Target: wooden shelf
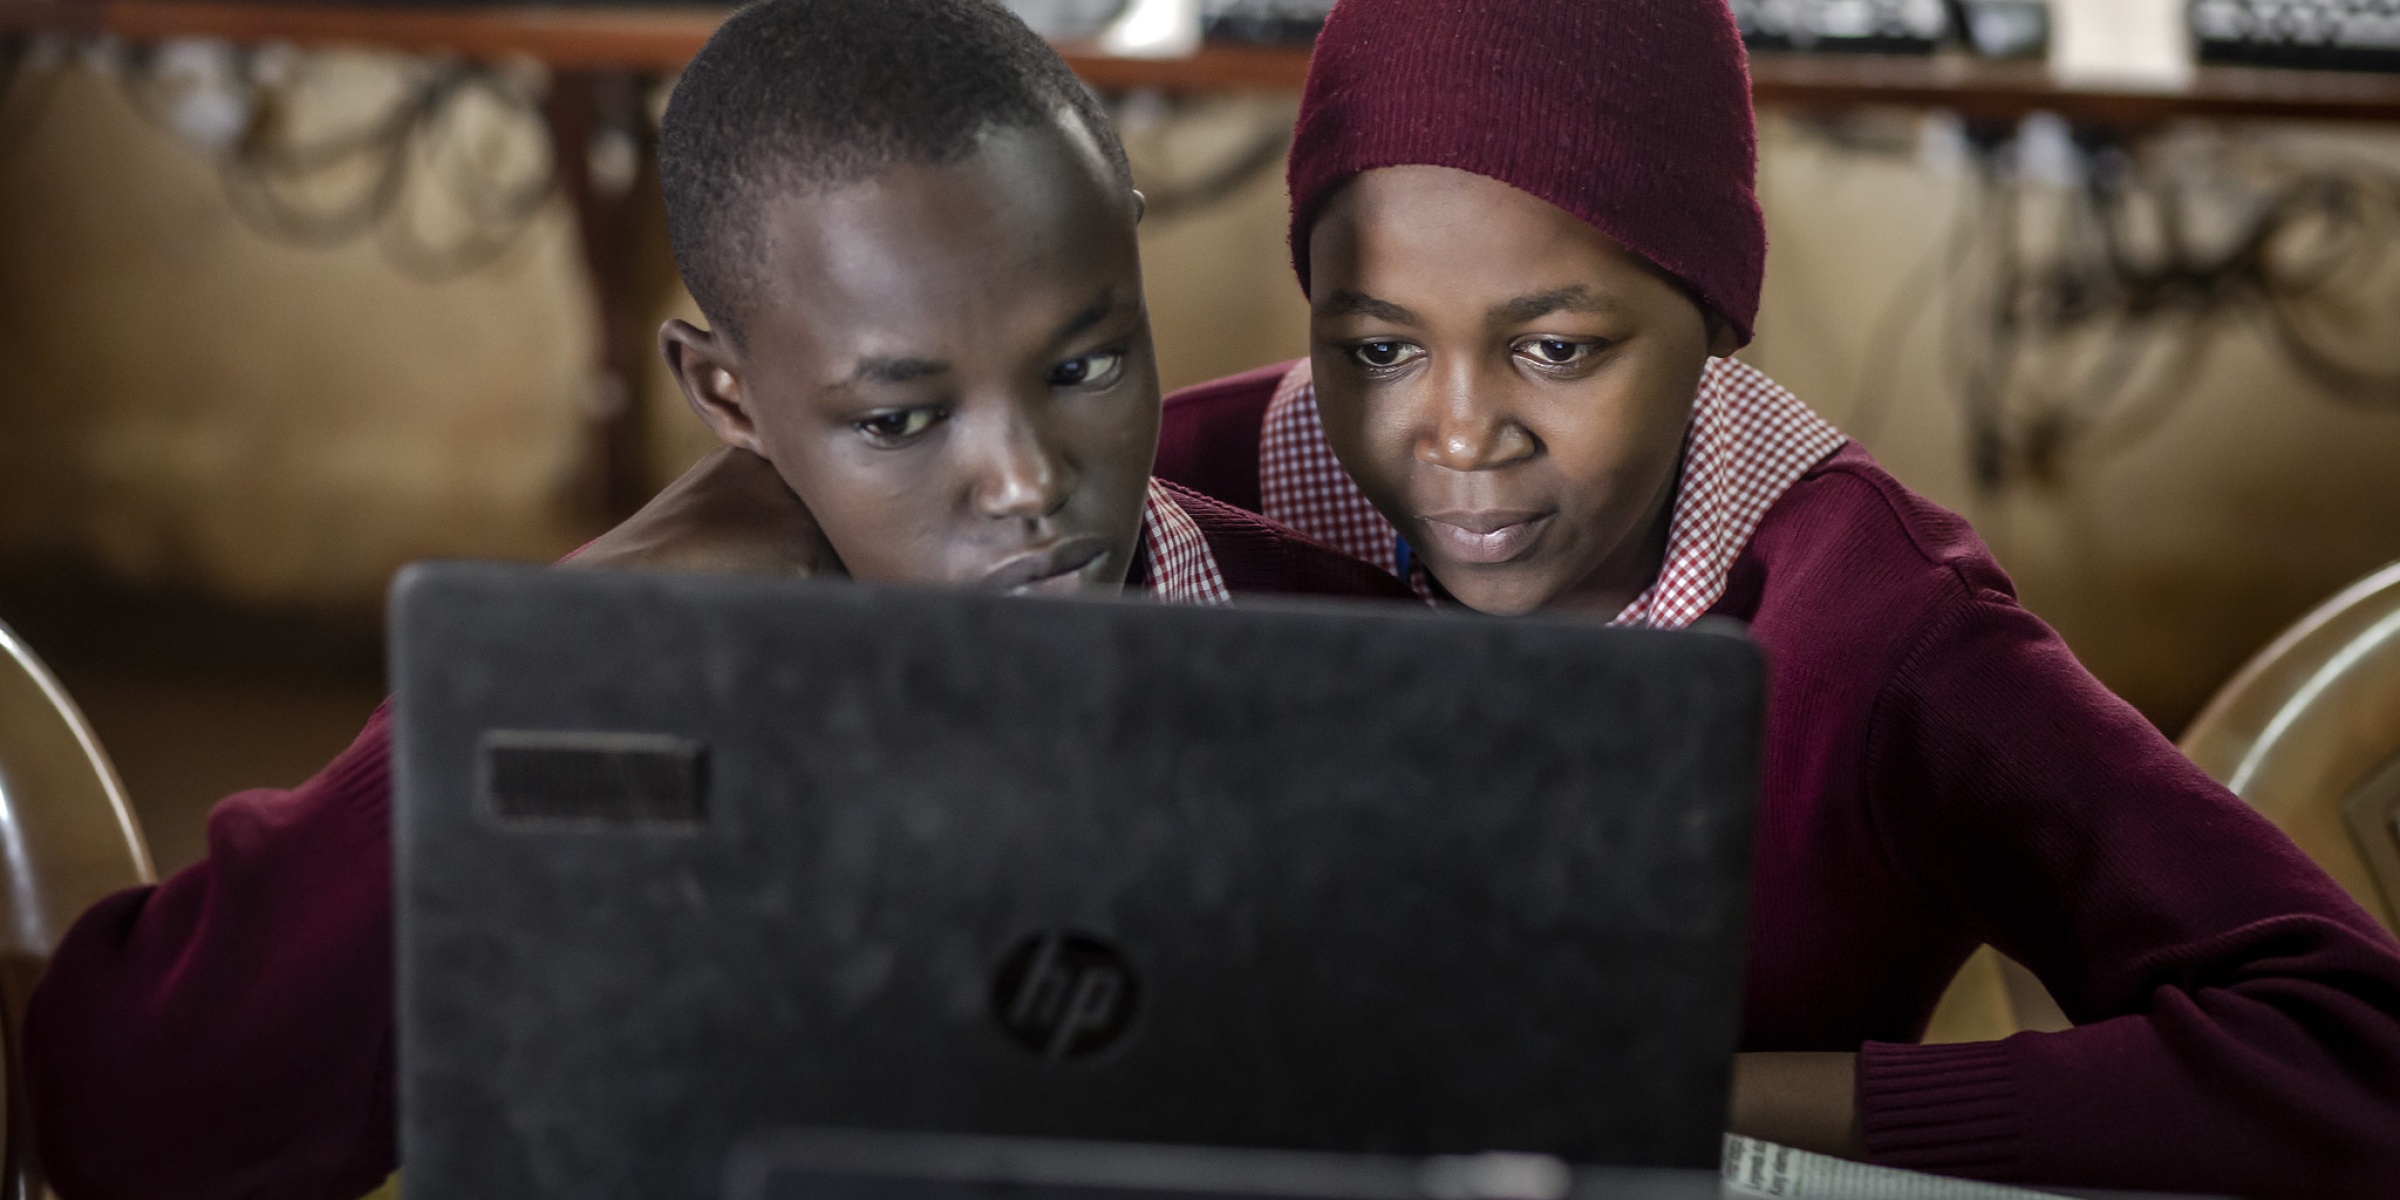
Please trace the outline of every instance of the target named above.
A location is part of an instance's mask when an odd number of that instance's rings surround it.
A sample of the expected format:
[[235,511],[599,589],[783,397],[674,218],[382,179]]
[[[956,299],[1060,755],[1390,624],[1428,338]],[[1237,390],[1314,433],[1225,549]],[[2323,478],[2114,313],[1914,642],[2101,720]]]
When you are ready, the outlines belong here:
[[1971,118],[2015,119],[2033,111],[2049,111],[2073,121],[2136,127],[2189,118],[2400,122],[2400,75],[2203,66],[2188,86],[2171,91],[2059,85],[2044,63],[1998,62],[1959,56],[1874,56],[1759,54],[1752,61],[1754,95],[1759,106],[1808,111],[1826,111],[1881,106],[1949,109]]
[[[0,0],[0,29],[110,33],[136,42],[188,36],[315,45],[359,45],[487,60],[530,56],[558,69],[672,72],[688,60],[730,8],[361,7],[294,3],[219,3],[212,0]],[[2203,68],[2188,87],[2167,92],[2059,85],[2040,63],[1991,62],[1960,56],[1910,57],[1760,54],[1752,62],[1755,93],[1761,107],[1823,112],[1869,107],[1947,108],[1973,118],[2012,119],[2038,109],[2085,121],[2138,127],[2185,118],[2400,122],[2400,76],[2237,68]],[[1073,46],[1063,48],[1071,64],[1095,86],[1112,90],[1148,87],[1180,91],[1297,90],[1306,75],[1305,49],[1212,45],[1191,58],[1156,60],[1111,57]]]
[[[562,70],[621,69],[665,73],[681,69],[732,8],[703,6],[651,8],[484,7],[480,8],[372,7],[288,3],[218,3],[207,0],[0,0],[0,30],[46,30],[115,36],[138,42],[180,37],[208,37],[240,42],[280,41],[315,46],[350,45],[487,60],[530,57]],[[1098,88],[1156,87],[1173,90],[1298,89],[1305,78],[1307,55],[1301,49],[1213,45],[1191,58],[1150,60],[1108,56],[1075,46],[1061,47],[1072,65]]]

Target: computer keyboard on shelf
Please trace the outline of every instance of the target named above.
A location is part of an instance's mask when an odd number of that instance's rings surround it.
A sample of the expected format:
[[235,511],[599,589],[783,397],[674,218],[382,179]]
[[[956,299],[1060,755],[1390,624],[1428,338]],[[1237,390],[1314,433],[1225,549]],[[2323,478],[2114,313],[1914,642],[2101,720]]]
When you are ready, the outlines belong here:
[[[1952,42],[1971,52],[1992,57],[2040,57],[2049,37],[2048,0],[1730,0],[1731,9],[1745,43],[1754,50],[1925,54]],[[1201,0],[1205,36],[1218,41],[1307,45],[1321,28],[1334,0]]]
[[[2048,0],[1729,0],[1744,43],[1754,50],[1923,54],[1949,44],[1989,57],[2039,57],[2047,45],[2050,24]],[[1321,29],[1334,0],[1201,0],[1205,36],[1218,41],[1307,45]]]
[[2189,16],[2201,61],[2208,62],[2342,70],[2400,71],[2400,0],[2193,0]]
[[1215,40],[1269,44],[1309,45],[1323,25],[1334,0],[1203,0],[1201,12],[1205,37]]
[[1805,51],[1841,51],[1882,53],[1930,53],[1953,34],[1952,13],[1945,0],[1731,0],[1732,11],[1745,43],[1753,49]]

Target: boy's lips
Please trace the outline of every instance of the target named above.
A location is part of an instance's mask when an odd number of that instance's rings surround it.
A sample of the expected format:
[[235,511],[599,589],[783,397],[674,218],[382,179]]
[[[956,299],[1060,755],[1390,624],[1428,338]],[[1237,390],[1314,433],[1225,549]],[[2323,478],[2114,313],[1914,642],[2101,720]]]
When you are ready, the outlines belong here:
[[1095,537],[1074,537],[1023,552],[1008,558],[982,576],[981,587],[1014,593],[1059,592],[1080,590],[1080,572],[1108,552],[1105,542]]
[[1459,510],[1421,515],[1420,522],[1442,556],[1464,563],[1495,564],[1509,561],[1527,550],[1553,514],[1518,510]]

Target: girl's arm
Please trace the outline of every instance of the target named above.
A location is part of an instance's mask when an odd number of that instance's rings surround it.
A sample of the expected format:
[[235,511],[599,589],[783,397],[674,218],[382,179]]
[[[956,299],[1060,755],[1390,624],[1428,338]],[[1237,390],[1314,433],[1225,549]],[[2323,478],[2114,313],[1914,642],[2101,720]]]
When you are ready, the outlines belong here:
[[1745,1052],[1734,1055],[1728,1128],[1732,1132],[1799,1149],[1853,1159],[1866,1157],[1856,1102],[1856,1055],[1842,1052]]
[[2053,632],[2003,594],[1982,589],[1933,616],[1882,693],[1868,747],[1868,790],[1887,853],[1929,899],[2040,976],[2078,1028],[1978,1044],[1931,1046],[1867,1043],[1857,1058],[1857,1096],[1866,1150],[1879,1162],[2007,1179],[2312,1198],[2387,1196],[2400,1176],[2400,945],[2268,822],[2199,771],[2140,716],[2089,676]]

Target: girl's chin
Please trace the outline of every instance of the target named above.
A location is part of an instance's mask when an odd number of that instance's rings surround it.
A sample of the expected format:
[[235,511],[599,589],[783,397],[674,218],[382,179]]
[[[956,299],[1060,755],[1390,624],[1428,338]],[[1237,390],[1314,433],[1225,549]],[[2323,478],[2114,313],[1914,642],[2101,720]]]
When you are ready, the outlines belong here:
[[1493,566],[1449,563],[1433,564],[1427,566],[1453,598],[1470,608],[1486,614],[1507,616],[1522,615],[1548,607],[1558,592],[1541,573],[1526,569],[1528,564],[1512,563]]

